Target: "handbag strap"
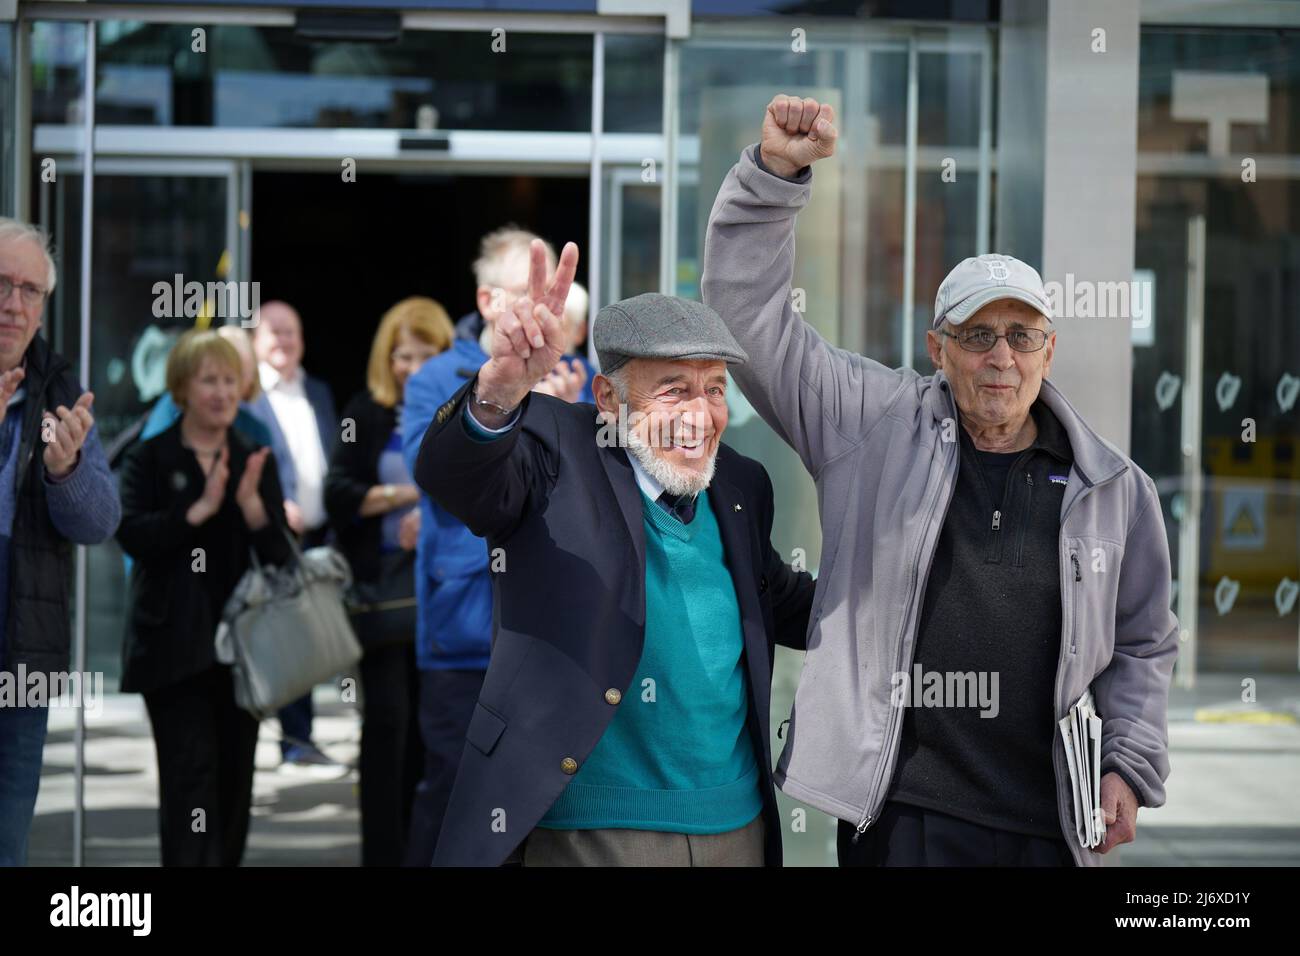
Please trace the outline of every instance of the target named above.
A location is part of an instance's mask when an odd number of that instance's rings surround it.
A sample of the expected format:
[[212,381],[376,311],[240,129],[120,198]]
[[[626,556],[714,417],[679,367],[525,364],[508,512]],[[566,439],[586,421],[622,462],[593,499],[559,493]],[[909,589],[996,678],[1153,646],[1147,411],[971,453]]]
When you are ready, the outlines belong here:
[[[290,546],[293,556],[293,563],[299,570],[303,567],[303,552],[295,535],[286,527],[286,526],[280,525],[281,529]],[[255,546],[250,544],[249,551],[252,567],[260,573],[262,569],[262,563],[257,554]]]

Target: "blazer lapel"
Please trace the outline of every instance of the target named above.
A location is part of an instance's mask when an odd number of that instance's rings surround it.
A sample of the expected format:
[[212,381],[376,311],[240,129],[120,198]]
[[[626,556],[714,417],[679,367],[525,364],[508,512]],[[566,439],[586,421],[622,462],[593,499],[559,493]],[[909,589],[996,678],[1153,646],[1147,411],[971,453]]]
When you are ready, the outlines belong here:
[[643,626],[645,619],[645,605],[644,584],[646,560],[645,530],[640,493],[633,470],[624,449],[618,447],[598,448],[598,455],[605,470],[632,544],[636,562],[636,573],[625,577],[629,584],[629,591],[625,592],[629,598],[633,619]]

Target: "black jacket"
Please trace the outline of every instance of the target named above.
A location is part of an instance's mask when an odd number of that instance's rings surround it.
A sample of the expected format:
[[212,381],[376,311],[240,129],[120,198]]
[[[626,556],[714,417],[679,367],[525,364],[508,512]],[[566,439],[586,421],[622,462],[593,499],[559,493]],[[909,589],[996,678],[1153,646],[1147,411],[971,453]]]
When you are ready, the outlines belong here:
[[[642,655],[645,620],[645,536],[640,493],[625,451],[598,445],[594,407],[530,394],[519,425],[500,439],[487,443],[471,440],[460,417],[470,381],[440,409],[423,440],[416,467],[416,483],[492,547],[505,549],[506,571],[493,574],[494,632],[490,666],[467,732],[467,742],[438,841],[434,865],[497,865],[503,862],[545,814],[573,777],[561,768],[566,758],[583,763],[610,724],[618,699],[609,689],[627,693]],[[708,495],[717,519],[742,618],[749,703],[747,723],[761,772],[768,866],[781,864],[781,829],[771,772],[769,704],[774,642],[803,650],[814,585],[810,576],[786,566],[769,543],[774,508],[771,482],[762,466],[722,444]],[[489,824],[500,809],[509,823],[504,834]]]
[[60,672],[69,670],[71,627],[70,604],[73,543],[59,533],[50,519],[45,487],[40,420],[43,412],[63,405],[71,409],[83,391],[68,360],[54,352],[39,334],[30,343],[25,358],[23,417],[17,467],[16,505],[11,542],[9,600],[6,615],[4,669],[14,670],[23,663],[29,671]]
[[367,390],[355,396],[343,410],[342,420],[353,422],[353,440],[337,442],[333,452],[324,484],[324,503],[331,524],[335,530],[339,549],[349,561],[355,579],[359,581],[375,581],[380,574],[380,555],[382,535],[382,514],[362,518],[358,511],[368,490],[378,483],[378,466],[381,455],[393,433],[397,419],[396,410],[376,403]]
[[[130,449],[121,472],[122,521],[117,536],[122,548],[134,561],[131,574],[121,690],[148,693],[202,672],[215,664],[214,640],[224,604],[250,563],[249,546],[256,547],[260,560],[281,565],[291,554],[283,508],[283,498],[273,455],[266,461],[258,488],[270,522],[262,530],[250,532],[234,497],[248,457],[257,447],[237,429],[228,430],[229,476],[221,510],[198,528],[188,524],[184,514],[202,493],[206,478],[194,453],[182,445],[180,419],[164,432]],[[202,548],[205,570],[195,570],[195,549]]]

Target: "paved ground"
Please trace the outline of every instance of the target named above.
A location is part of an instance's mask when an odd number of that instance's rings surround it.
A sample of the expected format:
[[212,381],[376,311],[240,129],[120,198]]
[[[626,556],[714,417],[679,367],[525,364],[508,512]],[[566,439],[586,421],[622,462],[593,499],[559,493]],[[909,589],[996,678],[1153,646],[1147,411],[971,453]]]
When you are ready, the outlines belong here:
[[[1170,705],[1171,770],[1165,807],[1140,810],[1138,840],[1120,850],[1112,865],[1136,866],[1259,865],[1300,865],[1300,676],[1261,677],[1257,680],[1255,704],[1242,704],[1240,675],[1201,675],[1195,691],[1173,689]],[[784,844],[787,865],[832,865],[835,858],[835,822],[812,810],[805,834],[787,833]],[[773,697],[772,713],[787,713],[798,671],[778,665]],[[798,803],[778,793],[787,822]]]
[[[1254,705],[1241,702],[1241,676],[1203,674],[1195,691],[1174,690],[1170,712],[1171,764],[1167,806],[1139,814],[1139,841],[1122,850],[1118,865],[1300,865],[1300,676],[1259,677]],[[85,858],[89,865],[157,865],[156,779],[152,741],[139,696],[110,695],[101,716],[88,723]],[[356,776],[326,783],[290,777],[278,771],[278,722],[264,722],[259,750],[247,865],[352,866],[359,862]],[[72,861],[72,712],[54,710],[31,846],[31,863],[61,866]],[[359,717],[352,705],[340,703],[336,692],[318,687],[315,739],[326,752],[342,762],[355,763],[359,739]],[[834,860],[834,822],[815,811],[808,811],[806,832],[786,834],[786,855],[790,865],[831,865]],[[797,657],[781,650],[772,712],[787,713],[797,674]],[[798,804],[780,796],[786,821]]]
[[[159,861],[157,830],[157,776],[153,744],[142,700],[138,695],[108,695],[101,717],[87,721],[85,861],[88,865],[157,865]],[[343,779],[324,782],[289,776],[279,770],[279,721],[264,721],[257,751],[250,839],[245,857],[245,865],[324,866],[357,866],[360,860],[358,797],[355,770]],[[28,853],[31,864],[64,865],[71,863],[73,788],[73,712],[52,710],[40,796]],[[313,732],[317,744],[334,759],[355,766],[360,736],[360,719],[353,705],[339,703],[337,691],[320,686],[315,693],[316,715]]]

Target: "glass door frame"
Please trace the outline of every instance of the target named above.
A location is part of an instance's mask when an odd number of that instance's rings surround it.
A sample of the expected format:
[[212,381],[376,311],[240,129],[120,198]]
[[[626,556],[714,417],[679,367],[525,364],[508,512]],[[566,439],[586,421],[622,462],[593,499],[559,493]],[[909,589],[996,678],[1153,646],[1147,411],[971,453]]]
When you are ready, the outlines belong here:
[[[94,271],[93,246],[95,177],[175,177],[217,179],[225,182],[225,246],[230,252],[231,269],[226,281],[238,281],[245,277],[247,257],[247,231],[240,229],[241,165],[230,160],[176,159],[144,159],[128,157],[94,157],[93,146],[89,165],[79,153],[51,154],[58,168],[80,175],[82,187],[79,331],[79,380],[89,387],[91,372],[90,304]],[[78,673],[86,672],[87,654],[89,575],[89,550],[84,544],[75,549],[72,669]],[[84,865],[85,833],[85,714],[79,706],[74,727],[73,866]],[[50,189],[42,188],[39,194],[42,222],[51,223]],[[86,176],[87,165],[93,167],[94,177]]]

